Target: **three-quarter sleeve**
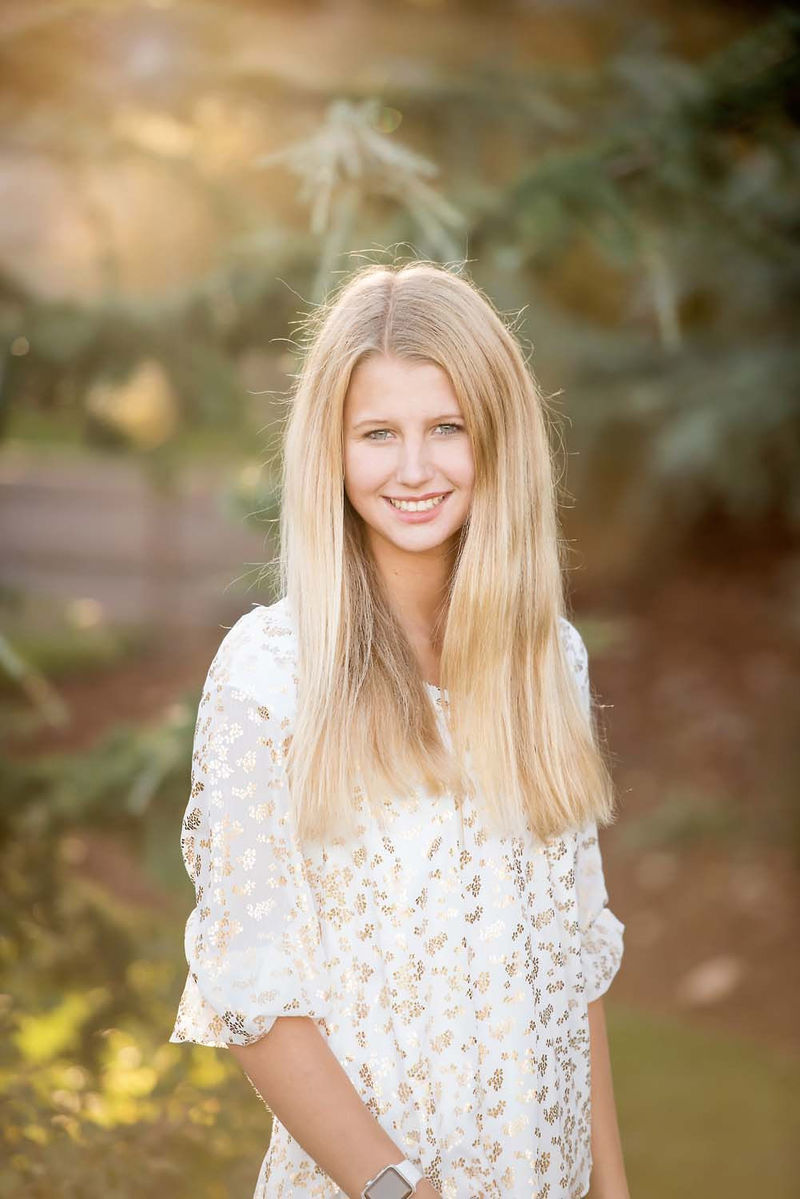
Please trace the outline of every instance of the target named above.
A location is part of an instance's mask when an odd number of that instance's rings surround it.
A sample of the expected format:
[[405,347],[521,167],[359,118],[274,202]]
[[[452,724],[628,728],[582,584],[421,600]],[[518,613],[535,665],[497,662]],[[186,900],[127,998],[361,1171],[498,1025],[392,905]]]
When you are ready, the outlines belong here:
[[285,762],[287,719],[280,719],[272,702],[281,703],[276,679],[281,667],[270,663],[269,637],[258,609],[241,618],[225,637],[209,669],[198,710],[194,739],[190,795],[182,825],[181,848],[185,867],[195,887],[196,904],[186,922],[184,946],[189,970],[170,1040],[219,1047],[249,1044],[267,1034],[278,1016],[326,1016],[326,968],[317,908],[307,879],[290,809]]
[[581,940],[581,961],[585,984],[585,996],[587,1003],[599,998],[608,990],[622,963],[624,925],[609,909],[596,824],[591,822],[578,832],[576,848],[576,888]]
[[[591,821],[577,832],[575,864],[576,891],[581,948],[581,961],[585,984],[585,997],[589,1003],[602,996],[609,988],[620,967],[623,954],[623,937],[625,926],[609,908],[596,822]],[[575,674],[582,706],[587,719],[591,717],[591,695],[588,664],[588,654],[584,641],[573,625],[567,627],[567,652]]]

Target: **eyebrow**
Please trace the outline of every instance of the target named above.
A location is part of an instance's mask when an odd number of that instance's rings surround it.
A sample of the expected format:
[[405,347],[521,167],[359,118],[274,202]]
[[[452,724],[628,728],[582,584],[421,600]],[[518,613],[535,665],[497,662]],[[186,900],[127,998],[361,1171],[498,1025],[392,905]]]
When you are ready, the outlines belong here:
[[[376,425],[389,425],[393,423],[389,418],[368,417],[363,419],[352,426],[355,430],[365,425],[375,424]],[[445,414],[432,418],[431,423],[443,423],[449,421],[462,421],[464,417],[460,414]]]

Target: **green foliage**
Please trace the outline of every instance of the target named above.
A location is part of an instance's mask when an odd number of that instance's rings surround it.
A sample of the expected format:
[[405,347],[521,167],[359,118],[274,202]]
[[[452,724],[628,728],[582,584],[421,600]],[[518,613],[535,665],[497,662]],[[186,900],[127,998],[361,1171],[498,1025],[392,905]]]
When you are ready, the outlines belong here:
[[258,165],[263,167],[285,162],[301,182],[299,199],[309,207],[311,231],[324,239],[313,289],[314,299],[322,300],[331,281],[331,274],[340,255],[352,245],[358,227],[363,223],[365,202],[374,196],[391,198],[408,217],[435,257],[445,259],[457,256],[458,244],[450,230],[463,228],[464,218],[460,211],[425,181],[439,172],[436,165],[379,131],[385,108],[373,98],[356,106],[342,99],[331,103],[319,128],[306,140],[260,158]]
[[[206,427],[227,439],[238,428],[247,439],[248,401],[238,365],[239,355],[285,340],[300,296],[318,296],[351,261],[354,244],[366,259],[394,258],[393,246],[451,260],[462,237],[476,278],[505,306],[520,295],[527,303],[520,329],[551,357],[559,389],[565,385],[575,442],[587,471],[613,444],[624,509],[660,522],[668,504],[673,543],[711,512],[723,511],[736,524],[772,521],[796,528],[800,515],[800,433],[796,404],[797,358],[788,317],[796,286],[798,20],[789,10],[782,10],[704,60],[679,57],[670,47],[671,29],[642,15],[623,44],[592,69],[556,67],[501,69],[481,58],[468,74],[443,69],[418,76],[396,71],[377,101],[321,95],[318,128],[252,163],[294,171],[312,232],[303,235],[265,221],[222,184],[199,180],[234,217],[218,268],[192,286],[155,299],[132,301],[114,293],[94,304],[43,301],[6,278],[0,324],[8,340],[26,337],[34,352],[6,358],[0,410],[35,402],[55,424],[81,423],[87,438],[125,446],[128,433],[114,433],[85,408],[86,396],[98,379],[122,384],[145,358],[163,367],[180,413],[175,442]],[[491,144],[501,119],[509,141],[504,181],[498,183],[481,168],[481,148]],[[432,137],[436,156],[424,157],[407,144],[415,129]],[[438,171],[457,188],[457,204],[426,180]],[[79,144],[84,155],[115,136],[99,128]],[[576,281],[565,290],[561,276],[570,268]],[[247,79],[257,105],[259,78]],[[162,455],[167,474],[176,460]],[[217,66],[214,86],[226,86]]]
[[[114,667],[130,655],[140,652],[146,643],[146,634],[137,629],[99,624],[85,629],[67,628],[20,632],[13,636],[14,650],[32,667],[53,680],[81,673],[85,676]],[[12,683],[9,675],[2,671],[0,662],[0,690],[5,689]]]
[[689,64],[641,38],[612,59],[589,81],[575,117],[585,126],[583,139],[569,146],[553,146],[512,182],[499,206],[485,218],[492,229],[511,218],[517,242],[532,256],[553,255],[578,233],[587,230],[601,248],[628,262],[637,257],[642,224],[692,225],[711,237],[732,236],[763,254],[788,253],[797,261],[794,233],[794,169],[798,150],[790,113],[800,68],[796,44],[800,23],[786,11],[701,64]]
[[[156,731],[118,729],[93,752],[23,764],[0,763],[0,868],[4,881],[0,910],[0,968],[4,977],[3,1036],[0,1046],[0,1103],[3,1112],[0,1193],[22,1198],[132,1196],[144,1192],[222,1199],[250,1191],[269,1136],[270,1114],[258,1103],[237,1065],[224,1052],[167,1043],[186,972],[179,946],[191,892],[176,850],[190,757],[191,728],[188,716]],[[169,871],[161,876],[162,894],[151,905],[131,907],[83,873],[84,836],[104,829],[129,848],[131,858],[152,843],[169,844]]]
[[[792,115],[800,66],[797,19],[785,11],[702,64],[680,61],[643,36],[590,82],[582,109],[588,135],[537,157],[483,221],[484,239],[516,247],[515,269],[529,268],[536,276],[529,324],[537,344],[560,344],[555,361],[570,356],[569,402],[580,458],[575,471],[588,473],[617,446],[618,499],[624,511],[663,530],[665,510],[671,515],[665,549],[709,513],[724,514],[735,528],[772,522],[796,528],[800,522],[800,428],[797,388],[800,364],[789,320],[800,262],[796,233],[798,139]],[[571,252],[587,264],[583,287],[561,294],[551,279]],[[614,288],[593,281],[592,254],[613,272]]]

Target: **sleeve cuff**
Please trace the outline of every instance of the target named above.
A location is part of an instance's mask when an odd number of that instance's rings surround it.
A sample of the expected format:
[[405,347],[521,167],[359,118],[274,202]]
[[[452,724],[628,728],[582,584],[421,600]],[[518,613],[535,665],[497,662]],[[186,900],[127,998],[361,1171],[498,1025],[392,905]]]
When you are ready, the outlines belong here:
[[623,937],[625,926],[606,905],[598,914],[589,928],[582,933],[581,959],[585,983],[585,996],[588,1003],[602,996],[609,988],[620,967],[623,955]]
[[315,1019],[325,1018],[326,1007],[321,998],[317,1003],[307,990],[286,1001],[281,1008],[276,1004],[273,1011],[239,1010],[218,1011],[205,999],[193,974],[189,972],[180,1000],[173,1030],[169,1038],[170,1043],[193,1043],[214,1048],[222,1048],[231,1045],[247,1045],[263,1038],[271,1029],[279,1016],[309,1016]]

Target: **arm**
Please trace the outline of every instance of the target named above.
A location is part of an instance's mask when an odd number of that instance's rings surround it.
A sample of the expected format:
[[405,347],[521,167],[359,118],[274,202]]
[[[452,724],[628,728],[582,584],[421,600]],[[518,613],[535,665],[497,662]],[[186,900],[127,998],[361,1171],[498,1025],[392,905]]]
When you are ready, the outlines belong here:
[[601,997],[588,1004],[591,1050],[591,1097],[592,1117],[591,1146],[593,1162],[589,1199],[630,1199],[618,1125],[603,1000]]
[[[406,1155],[395,1144],[364,1103],[313,1020],[303,1017],[280,1017],[268,1035],[247,1046],[230,1044],[229,1048],[263,1100],[289,1133],[351,1199],[358,1199],[366,1182],[386,1165],[400,1162]],[[438,1192],[426,1179],[417,1184],[416,1199],[439,1199]]]
[[[185,867],[196,888],[196,904],[186,924],[185,947],[189,970],[171,1040],[230,1049],[260,1096],[284,1127],[349,1196],[359,1197],[366,1180],[403,1156],[360,1097],[317,1024],[330,1013],[332,986],[318,915],[292,813],[285,766],[289,724],[282,704],[291,681],[280,656],[272,653],[262,616],[256,611],[243,617],[226,636],[211,665],[199,707],[193,749],[191,791],[181,834]],[[434,1188],[418,1184],[418,1199],[437,1199]]]
[[[591,820],[579,833],[576,845],[575,871],[582,966],[584,976],[590,1037],[591,1107],[591,1150],[593,1162],[589,1199],[630,1199],[626,1178],[616,1110],[603,998],[620,967],[623,954],[624,924],[610,911],[596,823]],[[592,700],[589,679],[587,648],[576,629],[569,624],[566,629],[568,654],[576,676],[580,698],[587,721],[592,718]]]

